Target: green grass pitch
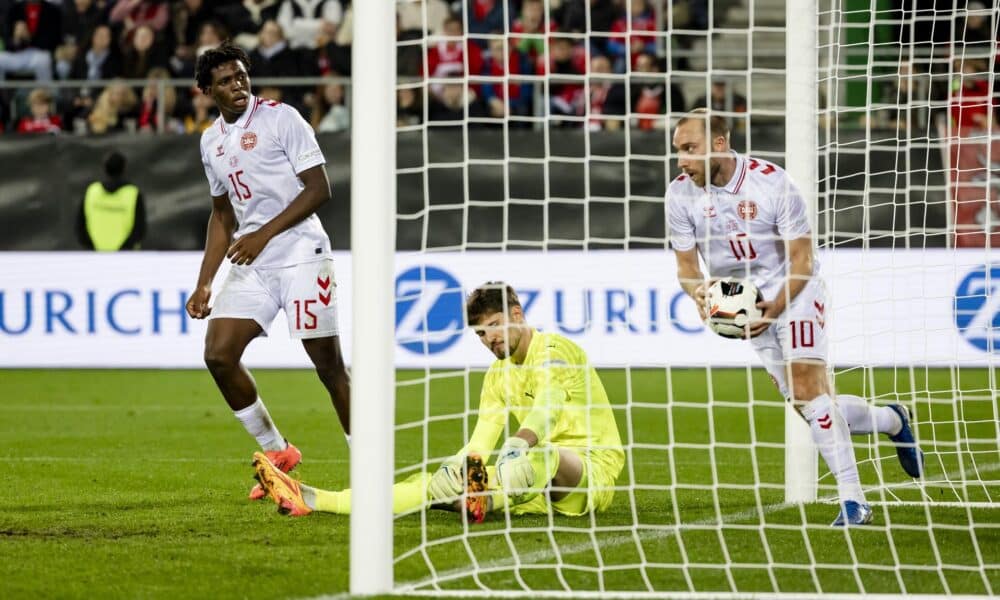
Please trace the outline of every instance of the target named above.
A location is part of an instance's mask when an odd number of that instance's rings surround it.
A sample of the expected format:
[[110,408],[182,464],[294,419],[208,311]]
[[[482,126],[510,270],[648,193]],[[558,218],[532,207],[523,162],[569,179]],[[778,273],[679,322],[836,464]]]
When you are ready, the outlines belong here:
[[[783,408],[766,375],[760,370],[605,370],[600,372],[616,409],[623,440],[633,446],[619,485],[635,488],[619,491],[612,509],[593,518],[494,517],[466,534],[457,514],[435,511],[399,517],[395,524],[395,580],[401,584],[427,583],[433,569],[445,589],[470,587],[604,590],[926,593],[1000,594],[1000,509],[953,507],[944,501],[1000,502],[996,372],[973,370],[858,370],[838,375],[839,390],[909,404],[917,410],[929,481],[965,478],[969,485],[930,485],[927,506],[898,506],[883,501],[919,499],[920,493],[899,470],[892,447],[885,442],[856,449],[865,486],[877,485],[879,468],[890,487],[868,493],[876,503],[874,528],[844,531],[826,527],[837,511],[831,504],[782,505]],[[278,516],[270,502],[249,503],[251,439],[242,431],[204,371],[14,371],[0,371],[0,483],[0,597],[160,598],[303,597],[344,592],[348,585],[348,519],[330,515],[293,519]],[[348,481],[347,448],[324,390],[309,371],[256,371],[260,391],[282,432],[305,452],[298,476],[321,487],[342,488]],[[406,371],[398,374],[396,463],[402,478],[422,459],[452,453],[462,444],[466,392],[477,398],[481,373]],[[480,568],[476,580],[466,575],[473,555]],[[830,476],[823,478],[821,495],[830,495]],[[425,423],[425,396],[433,399]]]

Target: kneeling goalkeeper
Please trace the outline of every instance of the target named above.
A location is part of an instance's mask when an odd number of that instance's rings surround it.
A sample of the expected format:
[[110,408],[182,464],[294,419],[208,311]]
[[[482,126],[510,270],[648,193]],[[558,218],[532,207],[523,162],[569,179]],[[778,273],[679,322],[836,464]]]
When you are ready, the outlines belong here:
[[[523,310],[513,287],[501,282],[489,282],[472,291],[466,303],[468,322],[483,343],[497,358],[487,373],[482,388],[478,420],[469,443],[433,473],[418,473],[394,485],[393,512],[400,513],[428,506],[457,510],[465,508],[471,521],[481,522],[489,511],[509,510],[514,514],[546,514],[550,509],[563,515],[576,516],[606,509],[612,502],[615,482],[625,462],[615,418],[602,383],[583,350],[562,335],[537,331],[525,322]],[[349,514],[351,501],[351,490],[336,492],[313,488],[292,479],[271,464],[263,453],[254,453],[256,476],[282,513],[300,516],[315,511]],[[510,413],[516,421],[519,429],[503,443],[495,466],[483,467],[505,429]]]

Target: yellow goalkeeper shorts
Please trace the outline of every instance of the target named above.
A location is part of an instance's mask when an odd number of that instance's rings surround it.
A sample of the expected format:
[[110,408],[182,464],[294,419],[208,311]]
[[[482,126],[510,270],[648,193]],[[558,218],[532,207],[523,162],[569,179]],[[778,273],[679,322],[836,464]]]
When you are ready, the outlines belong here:
[[619,455],[603,450],[591,450],[561,447],[560,450],[569,450],[580,456],[583,466],[583,471],[581,479],[575,490],[558,500],[550,502],[546,492],[525,503],[512,506],[510,510],[514,515],[527,514],[548,514],[550,509],[567,516],[581,516],[595,511],[600,512],[605,510],[612,504],[615,482],[622,468]]

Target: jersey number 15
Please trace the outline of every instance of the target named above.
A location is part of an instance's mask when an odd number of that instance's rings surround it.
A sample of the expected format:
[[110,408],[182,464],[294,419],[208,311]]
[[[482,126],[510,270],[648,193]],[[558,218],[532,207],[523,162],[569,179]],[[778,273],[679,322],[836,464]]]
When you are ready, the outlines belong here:
[[229,174],[229,180],[233,188],[235,195],[238,200],[246,201],[252,198],[252,193],[248,186],[242,181],[241,176],[244,172],[242,169]]

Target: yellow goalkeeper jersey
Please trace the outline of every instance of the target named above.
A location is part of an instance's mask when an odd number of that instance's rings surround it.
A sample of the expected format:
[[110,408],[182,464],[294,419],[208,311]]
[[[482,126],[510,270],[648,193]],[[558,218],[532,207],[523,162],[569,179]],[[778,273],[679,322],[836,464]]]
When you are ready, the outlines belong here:
[[520,426],[532,429],[539,438],[539,442],[578,449],[618,472],[624,464],[624,454],[614,415],[601,380],[582,349],[570,340],[558,334],[534,330],[524,364],[514,364],[509,358],[495,361],[485,376],[481,395],[479,418],[469,444],[463,451],[477,452],[486,456],[494,449],[507,421],[508,410]]

